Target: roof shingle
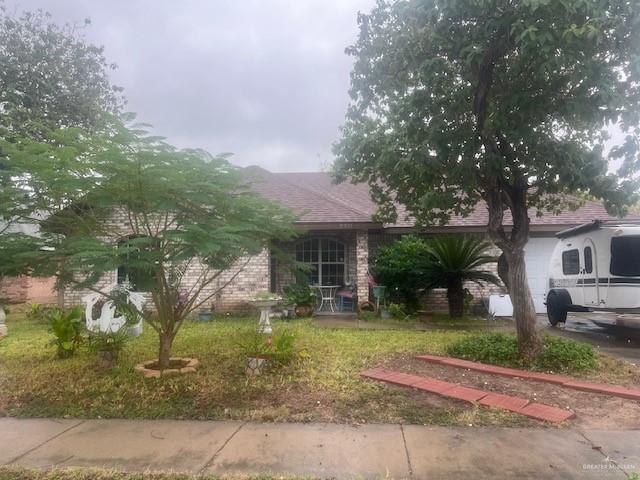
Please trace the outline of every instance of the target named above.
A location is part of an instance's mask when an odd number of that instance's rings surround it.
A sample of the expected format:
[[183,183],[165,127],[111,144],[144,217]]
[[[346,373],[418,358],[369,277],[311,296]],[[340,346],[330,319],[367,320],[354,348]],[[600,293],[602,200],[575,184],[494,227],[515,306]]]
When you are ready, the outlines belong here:
[[[253,166],[246,169],[255,191],[266,198],[275,201],[301,215],[300,222],[309,224],[318,223],[371,223],[377,207],[370,197],[367,184],[334,183],[330,174],[323,172],[273,173],[258,167]],[[542,217],[536,216],[536,209],[530,209],[529,214],[532,226],[542,226],[563,228],[590,222],[596,219],[611,220],[616,218],[609,215],[601,203],[591,201],[587,201],[577,210],[566,210],[558,214],[545,213]],[[488,211],[485,202],[479,202],[472,214],[466,217],[453,216],[446,227],[485,227],[488,222]],[[393,228],[413,227],[415,223],[407,214],[403,206],[398,206],[398,219],[395,224],[383,226]],[[504,225],[511,225],[511,216],[507,211],[504,221]]]

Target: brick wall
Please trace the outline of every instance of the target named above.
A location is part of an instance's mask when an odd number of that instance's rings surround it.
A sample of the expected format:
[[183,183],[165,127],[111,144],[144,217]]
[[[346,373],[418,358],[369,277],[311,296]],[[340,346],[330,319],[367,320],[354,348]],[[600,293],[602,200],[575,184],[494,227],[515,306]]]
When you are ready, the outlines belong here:
[[54,289],[55,281],[55,277],[44,278],[24,276],[18,277],[5,277],[0,279],[0,298],[6,298],[13,303],[20,303],[31,302],[43,304],[52,304],[57,302],[57,294]]
[[27,276],[21,276],[19,277],[4,277],[0,278],[0,298],[7,299],[13,303],[22,303],[27,301],[28,287],[29,280]]
[[[249,302],[258,291],[269,291],[269,266],[270,258],[268,250],[264,250],[260,254],[249,257],[240,258],[233,267],[221,273],[211,284],[204,288],[198,297],[198,302],[207,299],[202,308],[209,308],[213,306],[217,312],[253,310]],[[115,213],[110,222],[110,235],[106,240],[115,244],[131,233],[126,215],[121,213]],[[189,290],[197,283],[205,268],[200,262],[192,261],[183,278],[183,289]],[[83,304],[82,298],[91,293],[91,290],[67,288],[62,295],[65,306]],[[95,286],[97,290],[108,291],[117,284],[117,270],[103,274]],[[150,305],[151,301],[150,295],[147,300]]]

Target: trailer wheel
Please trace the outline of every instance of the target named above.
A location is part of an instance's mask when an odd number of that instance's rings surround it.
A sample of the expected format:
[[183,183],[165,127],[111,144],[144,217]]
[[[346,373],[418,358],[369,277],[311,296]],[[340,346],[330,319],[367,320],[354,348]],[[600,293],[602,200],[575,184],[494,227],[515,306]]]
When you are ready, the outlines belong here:
[[552,291],[548,294],[546,305],[547,303],[547,311],[549,323],[553,326],[555,326],[562,321],[562,323],[566,322],[567,314],[567,305],[561,295],[558,295],[556,292]]

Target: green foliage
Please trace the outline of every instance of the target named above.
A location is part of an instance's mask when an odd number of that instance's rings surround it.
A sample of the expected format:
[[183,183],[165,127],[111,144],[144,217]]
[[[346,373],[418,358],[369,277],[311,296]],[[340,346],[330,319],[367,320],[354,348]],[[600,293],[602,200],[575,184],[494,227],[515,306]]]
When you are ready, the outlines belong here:
[[316,299],[316,294],[309,285],[299,283],[294,283],[284,287],[283,290],[285,294],[285,300],[288,305],[305,306],[311,306],[315,305]]
[[388,304],[387,309],[390,314],[393,318],[398,320],[407,321],[412,319],[412,315],[408,312],[405,306],[400,304],[392,302]]
[[[56,25],[49,14],[42,11],[21,13],[0,3],[0,104],[2,108],[2,120],[0,124],[0,171],[10,168],[15,169],[20,156],[26,156],[39,163],[39,168],[50,172],[48,189],[83,195],[82,191],[74,190],[73,173],[82,170],[83,155],[93,134],[100,132],[107,134],[109,117],[118,113],[124,103],[120,88],[112,86],[109,80],[109,71],[115,67],[106,61],[102,48],[89,44],[81,31],[89,25]],[[32,223],[42,218],[36,213],[30,197],[24,197],[18,177],[12,176],[8,178],[0,175],[0,234],[11,233],[11,224]],[[36,258],[37,246],[34,240],[31,256],[23,248],[16,252],[23,260]],[[83,147],[77,143],[80,136],[88,143]],[[27,240],[17,236],[18,246]],[[8,240],[4,239],[6,252]]]
[[50,312],[49,317],[50,331],[55,337],[50,343],[57,347],[57,354],[58,358],[67,358],[73,356],[83,339],[82,336],[84,329],[84,321],[81,308],[77,307],[67,311],[60,309]]
[[[380,2],[370,14],[359,16],[360,37],[348,51],[355,59],[351,88],[352,101],[336,152],[338,174],[369,182],[385,216],[394,218],[394,196],[421,222],[447,222],[451,214],[468,214],[493,186],[504,192],[504,208],[510,209],[508,185],[517,186],[528,181],[525,201],[534,208],[554,210],[571,199],[548,196],[566,192],[589,191],[616,211],[635,198],[635,183],[628,178],[638,169],[638,127],[640,112],[640,9],[637,1],[587,2],[580,0],[509,2],[504,0]],[[627,143],[613,154],[626,162],[620,172],[625,182],[609,172],[603,147],[609,122],[616,123],[629,135]]]
[[268,336],[254,329],[238,334],[236,342],[240,347],[245,356],[255,358],[263,358],[271,361],[279,366],[284,366],[290,364],[299,354],[295,347],[295,341],[296,337],[294,333],[287,330],[283,330],[272,336]]
[[[43,168],[40,161],[15,149],[9,153],[16,154],[10,169],[0,172],[0,177],[24,179],[18,184],[23,198],[29,197],[31,213],[39,212],[48,217],[40,223],[42,236],[15,235],[10,244],[12,250],[21,242],[23,255],[13,255],[1,268],[21,269],[58,275],[58,284],[74,289],[95,287],[104,274],[126,265],[128,271],[146,272],[144,290],[150,293],[159,316],[147,318],[166,339],[174,337],[187,316],[209,302],[227,283],[217,281],[222,273],[232,268],[231,275],[236,276],[248,263],[245,259],[260,252],[275,240],[287,240],[295,235],[292,213],[260,197],[251,190],[241,169],[233,166],[223,156],[215,157],[201,150],[179,150],[140,130],[128,129],[114,121],[112,135],[91,144],[91,154],[68,159],[56,169]],[[116,211],[126,219],[129,239],[123,243],[121,230],[111,228]],[[182,280],[187,270],[199,268],[198,282],[191,288],[184,288]],[[0,256],[9,247],[5,237],[0,235]],[[121,302],[117,308],[126,309],[127,305]]]
[[496,257],[486,254],[491,244],[479,237],[458,235],[456,236],[439,236],[426,240],[413,236],[408,236],[380,250],[372,265],[372,271],[377,280],[389,287],[392,295],[407,302],[408,308],[414,309],[417,304],[417,295],[419,291],[435,288],[447,288],[451,307],[452,301],[458,310],[456,316],[461,316],[469,293],[463,287],[463,282],[489,283],[500,284],[497,276],[481,267],[497,261]]
[[106,61],[102,48],[87,43],[81,31],[88,26],[88,22],[83,26],[69,24],[60,26],[52,22],[50,15],[42,11],[18,13],[0,4],[0,72],[0,102],[3,106],[2,132],[13,135],[22,134],[31,137],[43,134],[42,127],[82,127],[88,129],[95,128],[104,112],[117,112],[123,102],[119,88],[112,86],[109,81],[109,71],[115,67]]
[[516,339],[514,335],[502,333],[488,333],[482,334],[470,335],[447,347],[447,353],[452,356],[495,365],[514,367],[528,367],[536,370],[562,372],[572,372],[593,371],[597,366],[597,354],[590,345],[552,336],[545,336],[543,340],[543,347],[539,355],[533,360],[529,362],[525,361],[520,358]]
[[30,320],[47,323],[49,323],[51,317],[58,314],[62,309],[56,305],[49,305],[45,306],[35,303],[29,305],[29,309],[26,314],[27,318]]
[[[81,348],[76,356],[64,361],[51,361],[51,351],[42,348],[49,336],[44,325],[26,320],[16,312],[7,319],[10,334],[0,342],[0,403],[7,415],[16,417],[165,419],[236,420],[296,422],[316,421],[345,423],[364,419],[369,423],[400,423],[415,422],[432,425],[513,425],[524,418],[490,412],[486,409],[470,409],[461,402],[425,405],[424,398],[408,389],[396,389],[360,379],[360,372],[377,365],[383,365],[420,354],[444,355],[446,346],[468,335],[465,331],[447,329],[445,325],[425,333],[401,322],[379,329],[372,325],[354,322],[354,328],[320,328],[311,320],[273,322],[275,331],[285,329],[295,334],[297,351],[308,353],[303,361],[294,361],[286,368],[271,370],[264,375],[247,380],[244,369],[246,355],[236,341],[242,332],[256,329],[256,318],[221,318],[214,323],[186,322],[174,345],[174,355],[199,358],[201,363],[197,374],[143,381],[133,370],[136,364],[149,359],[156,353],[157,338],[151,328],[146,328],[141,336],[131,339],[116,367],[107,374],[96,368],[96,355]],[[584,378],[599,383],[638,384],[640,368],[608,358],[600,362],[597,371]]]
[[103,332],[101,331],[92,331],[88,333],[87,342],[90,351],[97,352],[105,351],[117,353],[122,351],[129,339],[126,326],[125,326],[116,331]]
[[[524,263],[524,248],[529,238],[530,210],[540,214],[579,206],[584,193],[603,200],[609,213],[620,214],[638,200],[640,163],[640,4],[639,0],[588,1],[506,0],[409,0],[377,3],[369,15],[359,15],[360,34],[355,44],[346,50],[355,58],[350,91],[351,101],[340,140],[335,146],[337,179],[368,183],[378,208],[377,219],[394,222],[398,215],[397,204],[420,225],[447,224],[452,216],[466,216],[477,209],[488,213],[487,231],[496,245],[508,256],[508,263],[518,268]],[[509,288],[516,311],[522,355],[532,355],[540,346],[532,327],[535,317],[525,280],[517,278]],[[624,139],[606,155],[610,125],[618,125]]]
[[421,266],[427,264],[429,256],[428,247],[425,241],[412,235],[404,237],[390,245],[382,248],[373,260],[370,268],[373,275],[379,284],[386,286],[392,301],[406,304],[408,309],[413,310],[417,309],[418,305],[417,291],[429,288],[423,278]]

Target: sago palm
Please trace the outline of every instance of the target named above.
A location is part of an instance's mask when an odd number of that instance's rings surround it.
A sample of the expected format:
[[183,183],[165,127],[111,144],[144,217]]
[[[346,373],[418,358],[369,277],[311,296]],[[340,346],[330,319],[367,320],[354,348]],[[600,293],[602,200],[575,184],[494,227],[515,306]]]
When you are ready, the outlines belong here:
[[501,284],[499,278],[492,272],[481,267],[497,262],[497,258],[489,254],[491,244],[479,237],[458,235],[460,236],[444,236],[431,239],[428,243],[428,260],[421,265],[424,282],[429,288],[439,288],[446,287],[449,307],[449,313],[451,317],[462,317],[464,310],[464,282]]

